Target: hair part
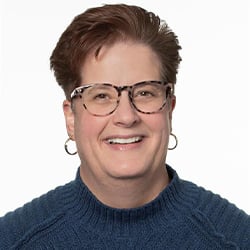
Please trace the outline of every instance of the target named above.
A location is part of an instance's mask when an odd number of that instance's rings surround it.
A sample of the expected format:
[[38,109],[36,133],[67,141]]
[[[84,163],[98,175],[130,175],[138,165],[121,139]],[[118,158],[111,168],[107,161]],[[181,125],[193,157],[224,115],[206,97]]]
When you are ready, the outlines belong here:
[[110,4],[100,7],[92,8],[87,10],[83,13],[75,17],[71,23],[62,34],[50,58],[50,66],[53,71],[58,83],[63,89],[67,99],[70,100],[70,93],[81,84],[81,68],[88,54],[93,53],[97,56],[101,48],[105,45],[110,46],[119,41],[124,41],[128,40],[144,44],[150,47],[158,57],[161,63],[161,71],[162,79],[172,83],[176,83],[176,76],[181,58],[179,54],[180,46],[177,37],[164,21],[153,13],[147,11],[140,7],[122,4]]

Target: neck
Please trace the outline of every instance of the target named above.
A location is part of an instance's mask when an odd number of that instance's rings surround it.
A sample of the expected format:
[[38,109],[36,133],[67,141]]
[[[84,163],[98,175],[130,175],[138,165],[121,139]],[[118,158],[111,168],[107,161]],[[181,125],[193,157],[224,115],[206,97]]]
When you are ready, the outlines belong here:
[[136,178],[129,178],[125,179],[108,177],[110,178],[96,178],[92,175],[86,174],[81,166],[80,173],[81,178],[86,185],[89,189],[96,197],[100,201],[104,204],[111,207],[121,209],[136,208],[144,205],[155,199],[159,194],[168,184],[170,180],[166,168],[163,168],[153,174],[151,173],[147,175]]

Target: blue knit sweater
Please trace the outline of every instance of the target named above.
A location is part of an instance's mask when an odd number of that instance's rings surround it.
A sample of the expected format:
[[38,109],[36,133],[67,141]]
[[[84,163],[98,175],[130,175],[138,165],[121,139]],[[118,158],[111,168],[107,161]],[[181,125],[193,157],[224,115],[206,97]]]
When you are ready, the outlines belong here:
[[133,209],[116,209],[105,206],[96,199],[82,181],[78,172],[75,180],[36,199],[13,212],[9,213],[0,219],[0,249],[23,249],[27,250],[46,249],[137,249],[200,249],[250,249],[250,217],[224,199],[191,183],[180,179],[174,170],[168,167],[168,171],[172,181],[159,195],[155,200],[141,207]]

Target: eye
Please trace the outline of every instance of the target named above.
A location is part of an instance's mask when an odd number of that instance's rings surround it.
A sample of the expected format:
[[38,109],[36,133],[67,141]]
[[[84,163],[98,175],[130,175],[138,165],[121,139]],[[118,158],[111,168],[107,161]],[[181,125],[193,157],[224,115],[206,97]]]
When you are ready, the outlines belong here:
[[157,92],[151,89],[141,89],[143,90],[138,90],[134,92],[134,98],[138,99],[153,98],[157,96]]
[[92,93],[91,97],[90,95],[89,97],[91,101],[91,102],[102,103],[110,102],[113,98],[111,94],[107,92],[102,92],[96,91],[98,92]]
[[95,103],[102,102],[107,102],[113,99],[113,94],[112,89],[106,86],[102,86],[98,85],[99,86],[94,86],[88,89],[85,93],[85,100],[87,100],[91,102],[97,102]]
[[154,93],[149,91],[144,90],[142,91],[138,91],[140,92],[136,93],[136,97],[137,96],[147,97],[154,96]]
[[100,94],[95,94],[97,95],[92,98],[94,99],[106,99],[110,98],[107,94],[103,93],[98,93]]

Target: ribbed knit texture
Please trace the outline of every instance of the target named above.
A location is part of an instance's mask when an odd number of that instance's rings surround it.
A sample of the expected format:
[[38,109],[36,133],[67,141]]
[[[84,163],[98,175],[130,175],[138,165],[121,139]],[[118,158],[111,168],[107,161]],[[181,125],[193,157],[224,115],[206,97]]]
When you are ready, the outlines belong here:
[[167,167],[169,174],[172,179],[170,184],[163,190],[155,200],[141,207],[133,209],[115,209],[106,206],[96,199],[82,181],[78,172],[75,180],[40,197],[13,212],[9,213],[0,219],[0,249],[23,249],[27,250],[50,249],[148,249],[200,249],[242,249],[246,250],[250,249],[250,217],[242,211],[224,199],[189,182],[181,180],[173,169]]

